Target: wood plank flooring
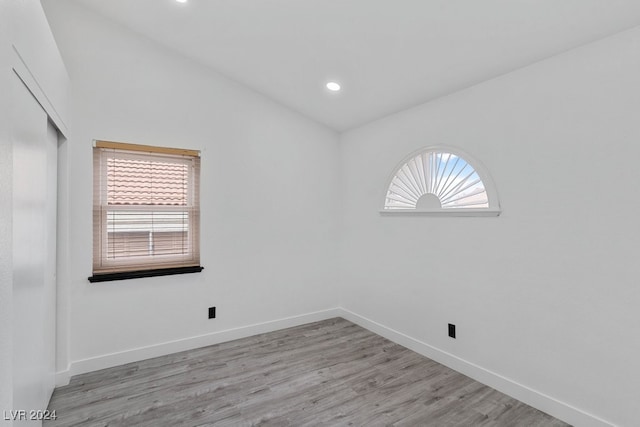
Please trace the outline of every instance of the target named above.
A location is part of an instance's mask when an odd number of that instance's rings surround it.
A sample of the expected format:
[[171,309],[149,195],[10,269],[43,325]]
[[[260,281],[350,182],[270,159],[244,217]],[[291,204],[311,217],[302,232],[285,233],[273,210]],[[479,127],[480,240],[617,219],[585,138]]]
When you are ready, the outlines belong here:
[[343,319],[337,318],[130,364],[73,377],[69,385],[55,390],[48,410],[57,412],[58,420],[45,422],[44,426],[310,426],[527,426],[563,426],[567,424]]

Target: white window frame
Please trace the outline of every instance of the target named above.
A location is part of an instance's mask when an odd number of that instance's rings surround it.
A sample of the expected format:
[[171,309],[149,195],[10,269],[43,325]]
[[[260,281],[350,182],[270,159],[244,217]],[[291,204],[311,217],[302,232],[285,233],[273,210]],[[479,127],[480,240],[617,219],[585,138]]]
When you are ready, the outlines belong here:
[[[396,166],[386,181],[384,192],[381,198],[382,202],[382,207],[379,212],[383,215],[398,216],[408,215],[431,216],[454,216],[467,217],[498,216],[501,214],[501,209],[497,191],[493,181],[488,171],[483,164],[462,150],[454,147],[438,145],[425,147],[415,151],[404,157]],[[437,152],[450,153],[460,158],[473,168],[480,178],[487,194],[488,202],[488,207],[478,208],[438,208],[390,209],[386,207],[386,201],[388,193],[394,179],[400,170],[410,161],[420,155],[433,152]]]

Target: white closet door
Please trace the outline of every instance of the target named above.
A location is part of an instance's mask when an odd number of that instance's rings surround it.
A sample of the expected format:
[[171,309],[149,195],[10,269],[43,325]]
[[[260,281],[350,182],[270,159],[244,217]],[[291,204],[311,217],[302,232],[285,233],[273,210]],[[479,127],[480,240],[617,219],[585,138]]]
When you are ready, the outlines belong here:
[[[12,85],[13,194],[13,386],[14,410],[40,410],[45,409],[53,389],[55,362],[55,298],[56,294],[55,273],[56,188],[57,134],[48,122],[48,117],[40,105],[16,75]],[[27,424],[39,425],[38,420]]]

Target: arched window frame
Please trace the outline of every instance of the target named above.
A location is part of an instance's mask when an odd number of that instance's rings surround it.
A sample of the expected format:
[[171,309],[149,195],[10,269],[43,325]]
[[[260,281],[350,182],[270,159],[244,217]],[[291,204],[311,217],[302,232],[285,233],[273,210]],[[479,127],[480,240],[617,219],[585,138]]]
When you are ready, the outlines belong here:
[[[436,145],[422,148],[411,153],[402,159],[396,166],[386,181],[386,184],[382,198],[382,208],[379,212],[384,215],[413,215],[436,216],[465,216],[469,217],[494,216],[499,216],[501,212],[500,204],[497,191],[492,178],[488,171],[481,162],[477,160],[462,150],[449,146]],[[438,208],[422,209],[418,208],[412,209],[394,209],[386,208],[386,199],[391,185],[394,179],[403,166],[416,157],[423,154],[433,152],[439,152],[450,153],[461,158],[478,174],[484,186],[488,200],[488,207],[478,208]]]

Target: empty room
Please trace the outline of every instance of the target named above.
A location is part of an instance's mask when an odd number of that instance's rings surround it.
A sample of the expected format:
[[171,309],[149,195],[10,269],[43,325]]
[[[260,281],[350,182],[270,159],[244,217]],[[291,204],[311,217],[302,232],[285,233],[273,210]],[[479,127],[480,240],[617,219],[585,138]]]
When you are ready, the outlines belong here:
[[640,224],[638,220],[640,162],[640,2],[636,0],[2,0],[0,14],[0,424],[10,426],[622,426],[640,426]]

